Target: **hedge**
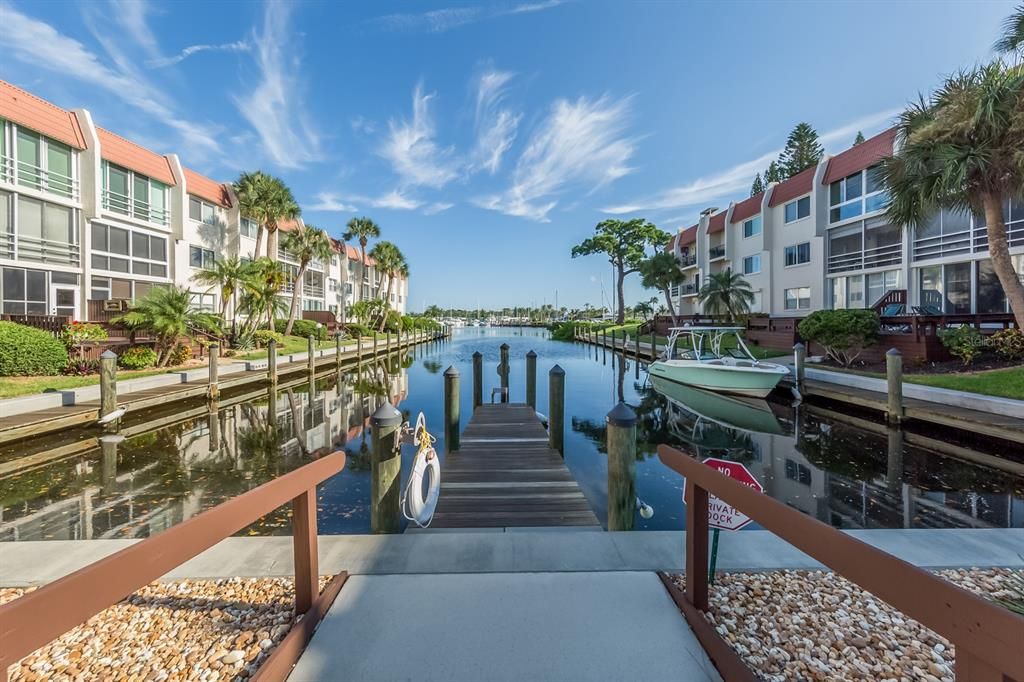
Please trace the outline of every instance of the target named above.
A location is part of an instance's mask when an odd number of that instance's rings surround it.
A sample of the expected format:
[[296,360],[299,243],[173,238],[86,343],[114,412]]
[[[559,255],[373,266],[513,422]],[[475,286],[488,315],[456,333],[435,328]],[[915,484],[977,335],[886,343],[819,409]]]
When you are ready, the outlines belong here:
[[45,331],[11,322],[0,322],[0,376],[57,375],[68,365],[68,357],[66,347],[62,342]]

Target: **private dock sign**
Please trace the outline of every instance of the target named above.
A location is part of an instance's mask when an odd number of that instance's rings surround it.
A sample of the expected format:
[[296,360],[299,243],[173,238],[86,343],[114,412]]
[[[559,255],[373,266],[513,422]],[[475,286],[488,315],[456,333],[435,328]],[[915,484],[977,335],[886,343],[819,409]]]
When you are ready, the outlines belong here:
[[[711,528],[733,531],[741,529],[751,522],[750,517],[711,494],[708,504],[709,511],[708,520]],[[752,474],[743,464],[722,459],[714,458],[706,458],[703,463],[739,482],[758,491],[763,493],[763,487]]]

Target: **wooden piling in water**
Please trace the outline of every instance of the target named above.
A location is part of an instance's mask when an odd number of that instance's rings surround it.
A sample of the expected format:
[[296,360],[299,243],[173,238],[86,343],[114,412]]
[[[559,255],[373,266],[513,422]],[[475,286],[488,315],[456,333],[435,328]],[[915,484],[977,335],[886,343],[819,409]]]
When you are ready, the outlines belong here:
[[340,370],[342,362],[342,334],[339,330],[335,335],[336,345],[336,368]]
[[474,412],[482,404],[483,390],[483,380],[482,355],[479,351],[475,351],[472,357],[473,378],[472,395],[472,403]]
[[557,363],[549,372],[549,423],[548,427],[549,437],[549,444],[552,449],[557,450],[564,458],[564,408],[565,372]]
[[500,386],[502,389],[501,403],[505,403],[509,402],[509,352],[510,348],[507,343],[503,343],[500,347],[500,363],[499,367],[500,375]]
[[795,382],[797,391],[802,393],[804,391],[805,379],[805,371],[806,349],[803,343],[798,342],[793,346],[794,356],[794,364]]
[[396,533],[400,527],[400,477],[401,469],[400,430],[402,422],[402,415],[390,402],[384,401],[371,417],[372,436],[371,479],[371,530],[375,533]]
[[898,349],[892,347],[886,354],[886,369],[888,398],[887,403],[887,420],[893,424],[901,422],[904,416],[903,397],[903,378],[902,355]]
[[444,373],[444,412],[445,434],[445,451],[450,453],[459,449],[460,427],[460,373],[451,365]]
[[117,356],[109,348],[100,355],[100,409],[99,416],[102,418],[117,410],[116,368],[117,364]]
[[526,403],[536,411],[536,372],[537,354],[531,349],[526,355]]
[[315,373],[315,353],[316,341],[314,335],[309,335],[307,339],[307,361],[308,371],[311,376]]
[[623,402],[619,402],[606,416],[606,442],[608,457],[608,531],[632,530],[636,508],[635,474],[636,470],[636,429],[637,417],[634,411]]
[[207,397],[211,400],[217,400],[219,396],[218,374],[219,364],[218,365],[220,347],[218,343],[211,343],[208,349],[208,388]]
[[277,365],[277,344],[274,339],[270,339],[267,346],[268,356],[268,379],[272,384],[276,384],[278,378]]

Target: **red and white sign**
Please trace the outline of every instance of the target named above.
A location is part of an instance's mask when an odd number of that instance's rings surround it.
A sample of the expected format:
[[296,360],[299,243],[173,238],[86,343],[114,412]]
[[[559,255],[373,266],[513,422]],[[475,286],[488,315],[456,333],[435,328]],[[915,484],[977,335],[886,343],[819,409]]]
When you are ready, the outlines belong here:
[[[709,499],[709,510],[708,519],[710,527],[733,531],[741,529],[751,522],[750,517],[716,497],[712,495]],[[707,458],[703,463],[745,485],[763,493],[763,487],[752,474],[743,464],[716,458]]]

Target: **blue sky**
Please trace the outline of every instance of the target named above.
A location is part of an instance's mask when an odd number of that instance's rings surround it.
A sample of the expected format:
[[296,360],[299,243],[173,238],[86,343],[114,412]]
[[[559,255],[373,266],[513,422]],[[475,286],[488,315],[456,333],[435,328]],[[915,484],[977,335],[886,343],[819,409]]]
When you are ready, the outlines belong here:
[[[478,4],[391,2],[154,2],[111,0],[77,3],[0,0],[0,76],[67,108],[88,107],[97,123],[162,153],[177,152],[185,164],[220,180],[233,180],[240,170],[264,169],[285,178],[301,203],[305,219],[339,237],[352,215],[371,215],[410,262],[413,310],[430,304],[495,307],[558,301],[567,306],[598,305],[612,287],[608,264],[599,257],[571,260],[568,252],[604,218],[642,216],[670,232],[694,222],[700,209],[745,197],[754,174],[778,151],[792,126],[803,119],[813,124],[833,153],[849,145],[858,129],[867,135],[884,129],[903,103],[936,85],[941,75],[990,57],[992,43],[1014,2],[644,3],[524,0]],[[651,296],[631,280],[628,298]]]

